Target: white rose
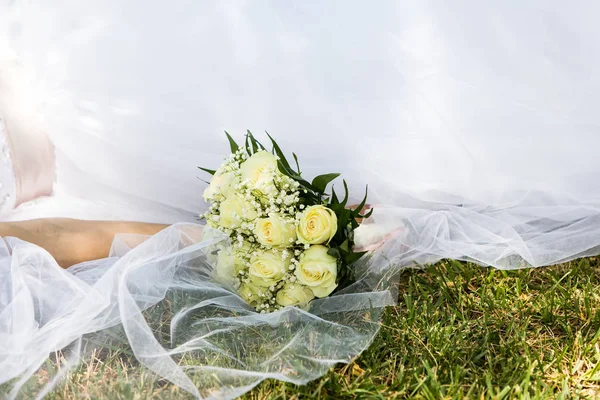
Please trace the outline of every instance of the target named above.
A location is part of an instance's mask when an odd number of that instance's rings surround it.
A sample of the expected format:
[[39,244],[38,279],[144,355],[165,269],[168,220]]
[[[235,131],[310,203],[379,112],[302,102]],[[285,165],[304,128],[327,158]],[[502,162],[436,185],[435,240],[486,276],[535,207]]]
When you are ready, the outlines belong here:
[[297,229],[297,235],[300,242],[307,244],[328,244],[337,232],[337,217],[334,211],[322,205],[316,205],[307,208],[301,215]]
[[203,194],[205,201],[209,202],[218,201],[222,201],[227,198],[232,190],[232,184],[234,180],[235,176],[233,172],[225,172],[221,173],[218,171],[211,180],[209,186],[205,190]]
[[219,228],[219,224],[211,218],[207,218],[206,221],[206,226],[212,229],[218,230]]
[[276,300],[278,304],[285,307],[287,306],[304,305],[311,301],[314,297],[313,293],[308,287],[298,284],[287,284],[277,293]]
[[309,287],[315,296],[321,298],[329,296],[337,286],[336,282],[337,276],[337,259],[327,253],[330,248],[320,245],[312,246],[301,255],[300,260],[295,272],[298,282]]
[[225,285],[232,285],[236,276],[235,268],[234,257],[233,253],[229,247],[221,249],[218,253],[215,268],[213,272],[215,280]]
[[256,256],[252,257],[249,268],[248,275],[253,284],[263,287],[269,287],[278,283],[283,277],[290,264],[289,259],[283,259],[281,253],[277,252],[258,252]]
[[233,258],[234,268],[237,276],[241,270],[247,269],[247,264],[249,260],[249,256],[253,246],[249,243],[244,241],[242,247],[238,247],[236,243],[234,246],[233,253]]
[[296,240],[296,230],[294,222],[275,216],[267,218],[258,219],[255,226],[255,234],[258,241],[261,245],[275,247],[288,246]]
[[218,229],[215,229],[209,226],[205,226],[202,232],[201,240],[206,242],[210,241],[214,243],[205,247],[204,247],[203,251],[211,265],[216,265],[218,261],[218,256],[219,252],[223,249],[225,244],[229,239],[229,238],[225,233]]
[[259,151],[252,155],[247,160],[243,162],[240,168],[241,178],[242,183],[248,186],[249,188],[258,190],[264,193],[272,193],[277,190],[274,184],[274,177],[278,172],[277,157],[266,151]]
[[265,291],[264,289],[250,283],[242,284],[238,290],[238,293],[242,299],[250,305],[253,306],[260,302],[260,293]]
[[233,285],[241,270],[246,269],[246,265],[251,248],[251,244],[244,242],[242,248],[236,246],[223,248],[218,251],[215,263],[215,267],[213,273],[216,281],[226,285]]
[[233,195],[221,202],[219,210],[219,220],[218,222],[221,227],[232,229],[237,228],[245,221],[254,221],[258,216],[257,210],[255,208],[251,203],[237,196]]

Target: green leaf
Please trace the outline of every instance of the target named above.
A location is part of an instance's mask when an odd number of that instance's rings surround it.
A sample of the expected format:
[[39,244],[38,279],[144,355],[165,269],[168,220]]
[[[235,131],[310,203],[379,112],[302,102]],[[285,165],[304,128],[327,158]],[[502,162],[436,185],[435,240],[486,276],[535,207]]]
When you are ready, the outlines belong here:
[[[343,208],[339,214],[338,215],[338,228],[337,232],[335,236],[339,241],[343,241],[345,238],[345,230],[349,223],[349,220],[351,216],[351,211],[347,209]],[[340,238],[343,240],[339,240]]]
[[350,265],[356,262],[357,261],[367,253],[366,251],[364,252],[351,253],[345,257],[345,261],[347,265]]
[[368,213],[364,215],[360,215],[358,216],[364,219],[367,219],[368,218],[373,214],[374,210],[373,208],[371,209],[370,209]]
[[261,150],[266,150],[264,146],[259,142],[249,130],[247,130],[247,133],[250,137],[254,151],[255,152],[256,152],[260,149]]
[[349,252],[350,251],[349,246],[349,242],[347,238],[339,247],[343,250],[347,252]]
[[335,192],[334,188],[332,186],[332,195],[330,204],[332,205],[336,205],[339,204],[339,200],[336,193]]
[[231,152],[232,154],[238,151],[239,150],[239,146],[238,145],[235,141],[229,134],[226,130],[225,133],[228,139],[230,146]]
[[296,174],[287,167],[286,166],[281,160],[278,160],[277,164],[280,171],[281,172],[291,178],[301,180],[299,179],[303,179],[298,175]]
[[345,196],[343,200],[340,204],[345,208],[348,201],[349,197],[349,192],[347,184],[345,180],[343,180],[343,183],[345,191]]
[[314,178],[312,182],[312,186],[320,193],[324,193],[326,188],[328,184],[341,175],[338,173],[328,173],[330,174],[326,174],[320,175]]
[[330,248],[327,253],[329,255],[336,258],[336,259],[340,259],[341,257],[339,250],[336,248]]
[[294,153],[292,153],[296,164],[297,170],[297,174],[300,175],[301,175],[301,172],[299,164],[297,155]]
[[[249,135],[247,133],[246,135],[245,142],[245,146],[246,150],[249,155],[253,154],[251,150],[250,143]],[[249,132],[248,130],[247,132]]]
[[283,152],[277,143],[267,131],[266,133],[267,135],[271,141],[272,145],[273,145],[273,149],[275,153],[280,159],[279,161],[284,165],[287,170],[292,171],[293,171]]
[[250,140],[251,146],[252,146],[253,154],[257,152],[258,150],[258,145],[256,140],[252,134],[248,129],[247,131],[247,136]]
[[272,136],[267,131],[266,133],[273,145],[273,153],[278,156],[278,168],[280,172],[298,182],[302,187],[308,191],[306,194],[301,189],[301,197],[310,199],[315,204],[322,203],[322,193],[318,190],[309,182],[304,179],[300,174],[299,164],[296,155],[294,154],[298,171],[294,171],[282,150]]
[[209,174],[214,176],[216,172],[216,170],[206,169],[207,168],[198,167],[199,169],[208,173],[209,173]]
[[[309,182],[305,180],[299,175],[289,170],[279,159],[278,164],[278,168],[280,172],[288,176],[293,179],[299,183],[305,188],[311,192],[317,192],[313,186]],[[313,197],[319,202],[321,201],[318,197],[313,195]],[[304,194],[301,190],[301,194],[304,195]]]
[[359,215],[361,211],[366,204],[367,199],[368,195],[368,184],[366,187],[365,195],[362,201],[358,206],[357,208],[353,210],[354,212],[354,214],[353,214],[355,217]]
[[265,150],[266,152],[266,148],[261,144],[261,142],[256,139],[254,139],[258,146],[261,150]]

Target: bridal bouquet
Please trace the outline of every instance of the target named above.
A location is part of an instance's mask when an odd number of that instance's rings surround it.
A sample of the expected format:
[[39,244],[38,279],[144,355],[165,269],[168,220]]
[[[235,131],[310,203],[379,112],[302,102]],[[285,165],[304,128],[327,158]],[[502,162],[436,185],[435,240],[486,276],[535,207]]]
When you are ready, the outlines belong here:
[[330,194],[325,189],[341,174],[331,173],[317,176],[310,182],[302,177],[297,157],[294,153],[295,169],[289,162],[275,140],[269,134],[272,150],[268,150],[248,131],[244,146],[239,146],[227,132],[232,153],[217,170],[199,168],[213,176],[203,195],[211,207],[201,216],[209,227],[218,229],[230,237],[232,246],[220,249],[216,255],[215,277],[218,281],[233,286],[245,301],[262,313],[274,311],[286,306],[305,306],[313,299],[326,297],[354,281],[352,266],[365,252],[353,252],[354,231],[359,225],[360,219],[369,217],[372,211],[365,215],[360,214],[366,203],[367,195],[355,209],[347,206],[349,196],[347,184],[343,180],[344,196],[341,200],[332,186]]

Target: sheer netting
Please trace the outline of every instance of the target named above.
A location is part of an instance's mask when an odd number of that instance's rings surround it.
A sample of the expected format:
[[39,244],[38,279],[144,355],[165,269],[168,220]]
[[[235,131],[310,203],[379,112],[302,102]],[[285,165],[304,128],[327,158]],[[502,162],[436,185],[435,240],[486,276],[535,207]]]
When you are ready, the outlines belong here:
[[0,314],[2,346],[0,353],[0,376],[5,383],[3,398],[13,398],[18,395],[43,395],[56,383],[53,379],[46,387],[40,387],[38,376],[31,375],[45,364],[49,353],[64,348],[63,374],[90,351],[99,347],[122,348],[134,354],[140,364],[191,393],[204,398],[235,398],[268,377],[301,384],[321,376],[336,363],[349,361],[369,345],[378,329],[378,321],[385,306],[393,304],[393,297],[387,289],[389,279],[382,279],[385,269],[378,268],[368,272],[352,287],[331,297],[313,302],[308,310],[290,307],[273,314],[258,314],[238,296],[212,282],[211,253],[228,243],[218,234],[200,241],[203,227],[180,223],[152,237],[126,236],[116,238],[110,258],[74,266],[67,271],[61,269],[47,252],[37,246],[14,239],[7,240],[0,253]]
[[[95,348],[118,348],[135,355],[141,366],[201,397],[233,398],[270,376],[298,384],[320,376],[334,363],[348,361],[366,348],[376,333],[382,309],[395,300],[395,275],[403,268],[453,257],[503,269],[545,266],[600,252],[600,157],[600,120],[595,106],[600,103],[600,31],[597,26],[600,4],[587,2],[566,5],[560,1],[499,2],[381,1],[368,5],[358,1],[178,1],[171,4],[153,0],[57,0],[52,2],[0,0],[0,54],[0,113],[7,118],[21,110],[4,89],[18,65],[30,113],[40,122],[56,150],[58,180],[54,197],[7,215],[6,219],[61,216],[139,220],[151,222],[191,222],[206,206],[200,199],[204,187],[197,166],[217,167],[228,150],[223,129],[240,139],[246,129],[271,132],[286,151],[298,153],[305,176],[341,171],[357,198],[362,196],[366,183],[376,211],[358,233],[359,244],[372,252],[360,266],[362,280],[334,297],[314,302],[309,310],[290,308],[267,316],[254,313],[235,294],[210,282],[210,255],[217,239],[201,239],[199,225],[176,225],[134,247],[142,238],[117,238],[112,256],[63,271],[44,250],[9,237],[3,250],[0,277],[0,379],[9,394],[43,394],[61,380],[58,373],[47,388],[38,388],[35,373],[51,352],[64,348],[68,365],[75,365]],[[9,70],[5,61],[8,48],[13,56]]]

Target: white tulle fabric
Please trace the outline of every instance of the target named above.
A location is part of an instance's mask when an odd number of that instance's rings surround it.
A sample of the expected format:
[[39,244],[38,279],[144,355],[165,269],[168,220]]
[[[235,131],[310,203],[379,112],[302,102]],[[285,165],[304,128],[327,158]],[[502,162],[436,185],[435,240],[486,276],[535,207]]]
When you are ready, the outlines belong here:
[[[307,176],[333,171],[343,172],[357,198],[368,183],[371,202],[377,205],[373,219],[360,230],[360,245],[373,250],[360,283],[340,295],[314,304],[308,312],[290,308],[269,316],[254,315],[235,295],[208,282],[209,263],[202,250],[212,245],[187,232],[201,229],[192,224],[173,227],[128,252],[116,251],[114,257],[61,271],[47,253],[31,245],[8,238],[0,274],[0,336],[0,382],[18,378],[12,393],[29,389],[32,375],[51,352],[70,344],[73,355],[85,354],[88,334],[115,328],[143,365],[198,396],[221,398],[239,395],[266,377],[301,383],[318,376],[336,362],[346,361],[366,347],[376,331],[377,314],[393,297],[394,274],[402,267],[454,257],[500,268],[538,267],[600,253],[600,157],[600,120],[595,107],[600,101],[599,3],[550,1],[508,2],[381,1],[367,5],[363,2],[196,1],[112,0],[103,1],[57,0],[52,2],[0,0],[0,44],[13,49],[28,76],[36,108],[56,149],[58,164],[57,197],[7,215],[7,219],[66,216],[172,222],[192,221],[203,206],[197,166],[217,167],[227,150],[223,129],[240,138],[246,128],[273,133],[285,149],[298,153]],[[187,351],[201,356],[199,364],[183,367],[180,362]],[[168,327],[157,326],[153,311],[169,315]],[[265,343],[279,343],[264,350]]]
[[[338,362],[347,362],[362,351],[376,335],[382,308],[394,303],[390,292],[371,285],[379,282],[387,286],[387,279],[372,280],[381,273],[374,270],[350,288],[332,297],[313,302],[308,311],[290,307],[274,314],[258,314],[236,295],[212,282],[211,252],[225,239],[214,234],[202,240],[202,227],[195,224],[178,224],[152,237],[124,236],[116,238],[109,258],[82,264],[65,271],[41,248],[14,238],[7,239],[0,249],[0,377],[5,398],[44,396],[66,373],[91,351],[101,348],[122,348],[135,356],[141,365],[200,398],[236,398],[268,377],[301,384],[320,376]],[[62,366],[44,371],[53,378],[48,382],[31,376],[47,362],[48,354],[63,348]]]

